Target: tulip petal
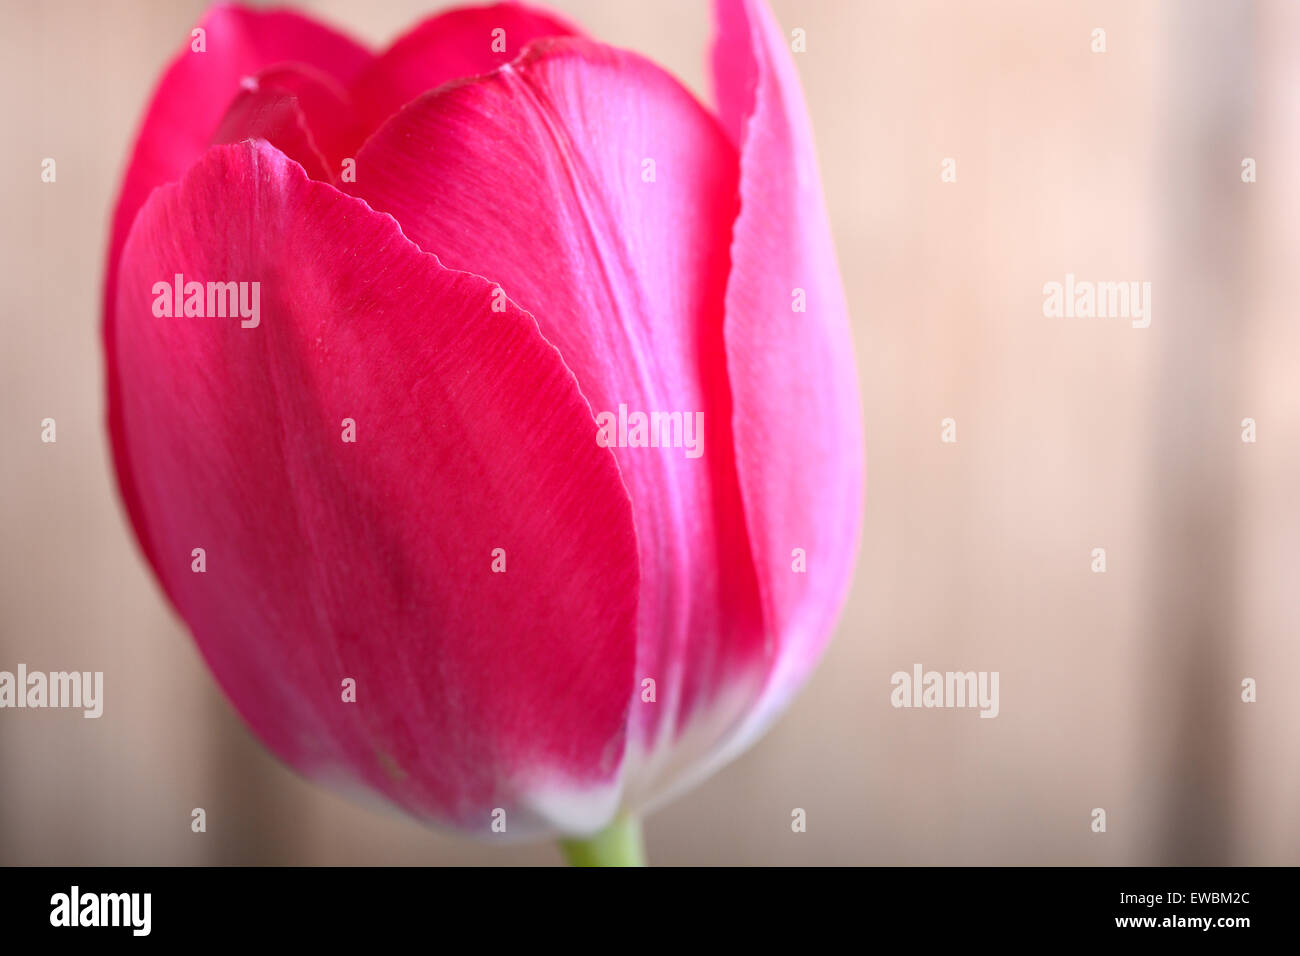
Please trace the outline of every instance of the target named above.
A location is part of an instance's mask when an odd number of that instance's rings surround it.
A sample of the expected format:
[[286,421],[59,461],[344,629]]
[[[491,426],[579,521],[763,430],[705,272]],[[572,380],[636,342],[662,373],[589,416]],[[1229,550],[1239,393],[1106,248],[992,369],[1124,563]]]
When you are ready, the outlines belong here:
[[553,14],[516,3],[501,3],[487,6],[458,8],[430,17],[404,34],[374,61],[361,77],[353,91],[367,129],[372,131],[413,99],[446,83],[487,73],[515,58],[529,42],[544,37],[581,35],[577,28]]
[[[240,91],[241,80],[277,63],[302,63],[335,79],[346,87],[352,83],[372,56],[352,40],[297,14],[285,10],[257,11],[223,4],[209,9],[195,30],[201,30],[202,52],[195,49],[201,37],[192,35],[166,71],[155,92],[137,136],[113,218],[105,275],[104,342],[112,341],[118,264],[123,244],[138,210],[154,188],[177,179],[203,154],[228,107]],[[116,464],[121,462],[117,382],[110,366],[106,383],[110,439]],[[118,467],[119,485],[125,506],[148,558],[154,563],[139,521],[139,499],[124,468]]]
[[[423,817],[487,833],[493,808],[506,809],[510,836],[545,826],[580,833],[602,825],[614,810],[634,674],[637,555],[630,507],[613,455],[593,442],[594,418],[569,371],[529,317],[508,303],[500,312],[491,282],[447,269],[404,237],[394,220],[318,181],[263,141],[213,147],[179,184],[160,188],[144,206],[124,248],[111,358],[120,380],[124,461],[135,478],[160,576],[222,687],[251,726],[283,759],[315,778],[348,774]],[[154,310],[176,273],[197,282],[261,282],[259,323],[246,328],[240,318],[155,317]],[[205,548],[206,571],[192,571],[193,548]],[[345,678],[355,679],[355,703],[343,702]],[[503,549],[504,574],[492,571],[495,548]],[[355,422],[355,443],[344,441],[345,418]]]
[[265,139],[286,155],[300,163],[312,178],[327,182],[337,182],[344,161],[359,135],[351,96],[326,75],[302,66],[277,66],[246,78],[212,138],[214,144],[233,143],[252,138]]
[[[848,319],[816,163],[811,126],[785,36],[762,0],[721,0],[716,5],[720,30],[714,49],[714,77],[723,123],[741,142],[740,207],[731,250],[732,272],[726,295],[725,343],[734,403],[737,464],[767,621],[781,644],[761,702],[722,758],[742,750],[763,728],[807,676],[828,641],[848,590],[858,545],[863,509],[864,455],[859,393]],[[806,555],[806,573],[796,571],[796,548]],[[795,311],[797,289],[806,297],[806,311]]]
[[[735,474],[722,326],[730,231],[736,212],[736,154],[715,122],[671,76],[635,55],[576,37],[536,42],[520,59],[490,76],[440,89],[413,102],[370,139],[359,155],[357,182],[344,187],[398,218],[406,235],[450,266],[492,276],[515,302],[535,314],[545,337],[556,345],[598,414],[628,410],[628,446],[615,449],[635,510],[641,560],[638,678],[655,682],[654,703],[643,697],[632,707],[637,766],[629,773],[630,803],[644,780],[671,774],[714,744],[757,694],[768,652]],[[688,455],[684,436],[677,447],[633,447],[632,414],[675,413],[703,414],[702,456]]]

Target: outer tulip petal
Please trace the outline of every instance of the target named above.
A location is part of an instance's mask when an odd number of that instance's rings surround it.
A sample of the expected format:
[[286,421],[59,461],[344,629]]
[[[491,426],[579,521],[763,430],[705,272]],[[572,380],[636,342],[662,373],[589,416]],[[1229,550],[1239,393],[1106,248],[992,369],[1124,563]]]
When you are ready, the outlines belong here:
[[[493,807],[507,808],[511,835],[548,822],[570,832],[599,827],[613,810],[633,679],[637,558],[631,511],[613,456],[590,440],[595,422],[571,375],[530,318],[512,306],[494,312],[494,286],[479,277],[448,270],[403,237],[395,221],[317,181],[265,142],[213,147],[180,183],[159,189],[142,209],[124,251],[112,356],[120,374],[124,460],[134,475],[159,573],[225,692],[266,743],[310,776],[352,775],[419,815],[486,832]],[[260,325],[245,329],[238,318],[155,318],[153,285],[178,273],[188,281],[260,281]],[[342,679],[356,680],[356,703],[341,702]],[[191,571],[191,551],[206,549],[206,573]],[[495,547],[505,549],[506,574],[490,571]],[[344,418],[355,419],[356,443],[340,440]]]
[[[780,638],[779,656],[760,703],[727,751],[734,754],[754,738],[806,677],[829,638],[848,589],[858,544],[863,506],[864,455],[857,380],[846,308],[824,205],[809,122],[796,73],[781,30],[761,0],[720,0],[717,5],[720,28],[714,51],[715,81],[725,126],[741,133],[741,202],[732,245],[732,273],[726,295],[726,354],[734,399],[737,466],[768,624]],[[797,548],[806,553],[807,573],[792,573],[792,552]],[[807,312],[792,311],[792,294],[804,289]]]
[[[166,71],[155,92],[139,132],[113,218],[105,277],[105,343],[112,341],[118,265],[123,243],[141,205],[156,186],[175,181],[203,154],[229,105],[240,91],[241,80],[273,64],[287,62],[306,64],[349,86],[372,56],[352,40],[297,14],[284,10],[258,11],[223,5],[211,8],[196,28],[203,30],[203,52],[195,52],[191,38]],[[123,500],[149,559],[147,537],[141,533],[138,496],[125,469],[121,468],[120,425],[115,371],[110,366],[106,383],[110,437]]]
[[414,101],[371,138],[358,156],[357,183],[344,186],[400,220],[405,234],[452,266],[492,276],[514,300],[535,313],[544,334],[561,352],[597,412],[703,412],[703,457],[689,457],[683,448],[619,447],[616,454],[634,504],[641,559],[638,678],[656,681],[656,701],[634,703],[633,721],[640,766],[629,775],[630,803],[648,778],[671,776],[677,767],[659,766],[661,756],[685,766],[716,743],[755,697],[769,660],[736,480],[721,322],[730,230],[736,211],[736,156],[717,124],[677,82],[647,60],[585,40],[570,38],[534,43],[520,59],[490,76],[444,88]]
[[403,35],[366,70],[354,89],[355,99],[364,111],[363,117],[367,130],[373,130],[413,99],[448,82],[490,72],[516,57],[529,42],[543,37],[580,35],[581,31],[555,15],[515,3],[502,3],[489,6],[459,8],[428,18]]

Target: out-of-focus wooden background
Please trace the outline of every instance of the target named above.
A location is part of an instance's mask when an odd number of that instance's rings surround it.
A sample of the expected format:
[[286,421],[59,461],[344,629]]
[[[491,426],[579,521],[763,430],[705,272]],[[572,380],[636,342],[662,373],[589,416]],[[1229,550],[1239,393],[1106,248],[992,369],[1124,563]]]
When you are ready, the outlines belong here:
[[[780,23],[807,30],[807,52],[799,56],[854,325],[868,443],[868,503],[857,580],[833,646],[809,687],[769,735],[746,755],[648,820],[649,852],[658,863],[1300,863],[1300,768],[1296,574],[1300,552],[1300,344],[1293,285],[1299,259],[1300,6],[1279,2],[775,0]],[[262,749],[223,700],[135,550],[113,488],[104,434],[98,309],[107,218],[135,126],[157,75],[200,14],[201,2],[50,0],[0,6],[0,187],[5,215],[0,237],[0,668],[104,670],[105,716],[95,722],[68,711],[0,711],[0,863],[557,863],[551,846],[497,848],[433,832],[388,811],[361,807],[292,776]],[[556,0],[553,5],[602,39],[649,54],[707,98],[708,8],[695,0]],[[1001,715],[891,709],[889,676],[912,667],[1001,671]],[[1070,272],[1081,278],[1153,281],[1151,328],[1134,330],[1125,319],[1045,319],[1041,286]],[[400,0],[319,0],[303,7],[377,46],[440,5]],[[58,444],[40,443],[39,421],[57,418]],[[190,808],[207,809],[208,833],[190,833]],[[57,158],[57,184],[40,183],[40,161]],[[1258,680],[1258,703],[1240,702],[1242,678]],[[956,419],[958,443],[940,443],[940,420]],[[1108,573],[1090,572],[1092,548],[1107,549]],[[807,810],[808,832],[790,832],[791,808]],[[1107,809],[1107,833],[1090,832],[1092,808]],[[1258,183],[1241,183],[1242,158],[1257,160]],[[1239,440],[1244,417],[1258,422],[1258,443]],[[957,182],[941,183],[940,163],[955,158]],[[1107,52],[1090,52],[1095,27],[1106,30]]]

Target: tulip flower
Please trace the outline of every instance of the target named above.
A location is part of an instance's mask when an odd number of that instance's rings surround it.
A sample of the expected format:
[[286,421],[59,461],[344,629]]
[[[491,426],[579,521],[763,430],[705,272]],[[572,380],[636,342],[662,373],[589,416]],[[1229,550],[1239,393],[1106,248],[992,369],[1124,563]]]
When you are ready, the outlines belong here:
[[556,16],[513,4],[450,11],[424,22],[379,55],[296,12],[213,7],[164,73],[143,120],[112,223],[104,302],[109,431],[121,495],[142,551],[228,699],[270,750],[307,777],[374,793],[421,820],[494,839],[561,837],[575,862],[631,862],[638,854],[638,816],[701,779],[756,740],[809,674],[830,636],[851,579],[862,513],[863,454],[858,392],[845,307],[804,104],[786,38],[761,0],[723,0],[712,60],[716,113],[653,62],[586,37]]

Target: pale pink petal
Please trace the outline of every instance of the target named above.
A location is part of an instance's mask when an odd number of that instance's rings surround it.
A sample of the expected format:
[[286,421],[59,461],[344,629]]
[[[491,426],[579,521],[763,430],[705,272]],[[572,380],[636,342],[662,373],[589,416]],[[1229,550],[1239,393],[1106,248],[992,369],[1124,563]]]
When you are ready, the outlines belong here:
[[[779,656],[758,708],[728,749],[728,755],[744,747],[806,678],[828,641],[846,595],[854,567],[863,510],[864,455],[859,393],[847,312],[818,173],[812,131],[785,35],[761,0],[721,0],[717,4],[720,31],[714,49],[715,82],[725,125],[741,137],[740,210],[731,251],[733,269],[727,290],[725,340],[734,403],[737,466],[768,627],[779,637]],[[806,573],[796,571],[796,548],[806,555]],[[800,294],[806,299],[806,311],[794,311]]]

